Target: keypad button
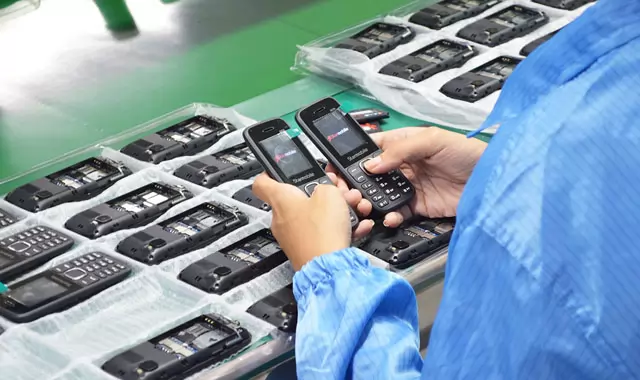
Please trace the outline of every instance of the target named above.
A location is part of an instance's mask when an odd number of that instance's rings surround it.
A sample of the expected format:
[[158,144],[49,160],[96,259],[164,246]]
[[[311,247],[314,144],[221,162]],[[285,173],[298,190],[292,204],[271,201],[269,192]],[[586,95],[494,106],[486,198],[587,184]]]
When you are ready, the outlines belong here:
[[62,267],[66,269],[71,269],[72,267],[69,263],[65,263],[61,265],[63,266]]
[[43,251],[38,248],[34,247],[33,247],[28,251],[33,255],[34,255],[38,254],[42,252]]
[[101,257],[103,256],[98,253],[93,253],[93,256],[96,258],[103,258]]
[[45,233],[44,233],[40,236],[44,239],[47,240],[51,238],[51,236]]
[[38,236],[35,237],[36,241],[41,242],[45,241],[44,240],[42,237]]
[[397,193],[392,195],[388,198],[392,201],[394,201],[400,198],[401,196],[401,194]]
[[307,195],[311,196],[318,185],[319,184],[314,182],[306,185],[305,185],[304,189],[307,194]]
[[327,178],[323,178],[318,181],[321,184],[332,184],[332,182]]
[[109,264],[113,264],[114,262],[114,261],[108,258],[103,259]]
[[94,263],[93,266],[93,267],[95,270],[99,270],[101,268],[98,264]]
[[384,200],[380,202],[379,201],[378,206],[382,208],[388,205],[390,203],[386,200]]
[[55,237],[57,236],[57,232],[56,234],[54,231],[50,231],[48,232],[50,236]]
[[376,176],[373,178],[375,182],[380,182],[384,180],[386,178],[383,176]]
[[95,261],[95,257],[92,256],[92,255],[88,255],[86,256],[89,261]]
[[105,268],[104,273],[109,276],[113,274],[114,273],[109,270],[110,269],[106,269]]
[[74,260],[73,263],[73,265],[78,266],[82,265],[81,264],[80,261],[76,260]]
[[47,244],[43,243],[41,243],[37,246],[41,249],[44,250],[48,250],[50,248]]
[[356,165],[354,165],[354,166],[348,169],[348,172],[353,176],[357,174],[355,173],[361,173],[361,172],[360,168]]
[[47,241],[46,244],[50,247],[54,247],[56,246],[53,242],[49,241]]
[[384,199],[384,195],[380,194],[378,195],[377,195],[373,197],[372,196],[372,201],[377,202],[383,199]]
[[36,235],[38,234],[38,230],[34,228],[30,229],[29,231],[32,235]]
[[18,234],[17,236],[19,240],[23,240],[27,237],[26,236],[22,234]]
[[121,264],[116,264],[117,267],[121,269],[125,269],[125,266]]
[[8,247],[9,249],[15,252],[21,252],[25,251],[31,247],[31,245],[25,242],[19,241],[12,244]]
[[107,263],[101,260],[100,259],[97,263],[102,267],[108,266],[107,265]]
[[99,280],[99,278],[93,275],[89,275],[86,279],[92,282],[100,281]]
[[395,182],[396,181],[400,180],[401,178],[401,176],[397,175],[392,175],[391,178],[391,180]]
[[107,277],[106,274],[101,271],[95,273],[101,278],[105,278]]
[[116,273],[120,271],[120,269],[115,266],[113,266],[109,268],[113,273]]
[[68,241],[69,239],[67,237],[63,236],[59,236],[59,239],[64,242]]
[[401,188],[402,193],[409,193],[413,190],[412,189],[409,185],[408,187],[406,187],[402,189]]
[[397,182],[397,186],[400,187],[404,187],[408,184],[407,183],[406,181],[399,181],[401,182]]
[[394,193],[396,191],[395,188],[388,188],[384,190],[384,193],[387,195]]
[[28,238],[33,236],[29,231],[25,231],[23,234],[24,236]]
[[357,177],[356,176],[355,180],[357,183],[361,183],[366,181],[367,179],[367,177],[363,175],[361,175]]
[[61,244],[62,244],[62,241],[59,239],[55,238],[52,240],[56,245]]
[[61,273],[65,270],[61,267],[56,267],[55,266],[54,271],[58,273]]
[[79,268],[73,268],[67,271],[66,271],[64,275],[70,279],[74,281],[80,280],[86,276],[87,276],[87,273],[83,270]]
[[88,266],[84,268],[88,271],[86,272],[93,272],[94,270],[94,268],[90,266]]
[[29,244],[33,245],[37,245],[38,244],[37,240],[33,239],[30,239],[28,240]]
[[16,239],[12,237],[8,237],[6,240],[10,243],[13,243],[17,241]]
[[389,182],[383,181],[379,183],[379,187],[384,189],[386,187],[389,185]]
[[9,245],[8,244],[8,242],[4,240],[2,240],[1,242],[0,240],[0,245],[5,246]]
[[37,230],[37,231],[44,232],[45,230],[43,227],[39,226],[34,228],[38,229]]
[[78,260],[83,264],[87,264],[88,262],[89,261],[85,258],[83,257]]
[[364,190],[366,190],[372,187],[373,186],[371,182],[366,182],[360,186]]
[[379,190],[377,188],[373,188],[366,191],[367,195],[373,195],[377,193],[378,193]]

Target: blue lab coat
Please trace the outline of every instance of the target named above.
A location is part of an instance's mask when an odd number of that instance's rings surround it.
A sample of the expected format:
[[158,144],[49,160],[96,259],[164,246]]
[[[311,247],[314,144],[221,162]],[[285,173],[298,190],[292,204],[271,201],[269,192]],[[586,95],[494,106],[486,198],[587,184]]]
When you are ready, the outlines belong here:
[[601,0],[520,64],[506,83],[496,107],[483,127],[501,125],[474,171],[458,206],[458,223],[450,247],[442,302],[433,329],[427,356],[423,359],[419,354],[416,298],[408,283],[396,275],[370,266],[353,248],[316,258],[295,275],[294,286],[300,312],[296,345],[297,372],[300,379],[518,379],[604,380],[640,378],[640,0]]

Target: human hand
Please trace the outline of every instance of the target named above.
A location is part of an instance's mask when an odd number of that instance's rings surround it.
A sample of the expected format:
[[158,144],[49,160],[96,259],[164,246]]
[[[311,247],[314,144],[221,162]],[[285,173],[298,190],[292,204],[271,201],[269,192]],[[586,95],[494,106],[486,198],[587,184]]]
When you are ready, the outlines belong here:
[[[397,227],[406,219],[416,215],[435,218],[455,216],[457,206],[463,190],[472,171],[483,152],[487,144],[477,139],[469,139],[463,135],[438,128],[410,127],[371,135],[376,144],[383,150],[382,154],[365,164],[365,169],[374,174],[382,174],[399,168],[416,189],[415,197],[409,205],[385,215],[384,225],[388,227]],[[345,193],[345,197],[351,206],[357,209],[360,214],[366,217],[372,212],[372,206],[370,202],[355,194],[353,189],[346,193],[346,183],[340,178],[336,183]],[[338,172],[330,165],[327,170],[335,174]],[[361,222],[359,233],[365,232]]]
[[253,185],[253,190],[256,195],[271,206],[273,215],[271,229],[278,242],[291,262],[295,271],[300,270],[303,265],[310,261],[315,257],[349,247],[351,242],[351,226],[348,206],[341,192],[337,187],[329,185],[318,185],[310,198],[303,191],[292,185],[279,183],[270,178],[267,174],[263,173],[257,177]]

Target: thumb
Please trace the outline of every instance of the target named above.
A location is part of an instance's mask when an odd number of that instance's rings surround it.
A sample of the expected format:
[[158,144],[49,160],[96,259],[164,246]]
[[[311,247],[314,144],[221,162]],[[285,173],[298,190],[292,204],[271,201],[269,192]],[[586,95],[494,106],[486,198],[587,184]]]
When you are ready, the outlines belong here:
[[388,172],[395,169],[399,168],[402,163],[416,161],[431,156],[437,152],[439,148],[439,144],[435,144],[431,139],[427,137],[429,130],[424,132],[414,135],[409,138],[393,141],[385,144],[383,153],[369,161],[365,162],[365,168],[370,172],[374,174],[379,174]]
[[297,197],[307,198],[305,194],[299,189],[292,185],[280,183],[274,180],[265,173],[262,173],[257,177],[253,184],[252,189],[256,196],[274,208],[274,209],[278,207],[280,203],[293,200]]

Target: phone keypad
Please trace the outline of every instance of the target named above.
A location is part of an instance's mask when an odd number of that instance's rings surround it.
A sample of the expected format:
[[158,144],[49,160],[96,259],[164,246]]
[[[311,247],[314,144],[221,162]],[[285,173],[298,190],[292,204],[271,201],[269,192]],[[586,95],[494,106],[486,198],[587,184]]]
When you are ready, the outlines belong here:
[[395,202],[403,201],[406,196],[411,196],[413,191],[412,187],[405,178],[401,175],[399,171],[395,170],[383,175],[376,175],[370,178],[374,181],[361,181],[361,177],[368,178],[362,168],[363,161],[359,165],[351,167],[348,171],[363,194],[379,208],[384,208]]
[[0,241],[0,247],[3,247],[12,252],[28,257],[40,254],[44,252],[58,248],[63,247],[67,250],[72,246],[73,240],[68,236],[49,228],[41,226],[37,226],[13,235]]
[[51,269],[56,273],[58,273],[81,286],[85,286],[90,284],[113,276],[123,271],[129,271],[128,267],[119,261],[115,260],[111,257],[97,252],[93,252],[59,265]]
[[17,220],[14,216],[4,210],[0,209],[0,229],[4,228],[10,225],[15,223]]

